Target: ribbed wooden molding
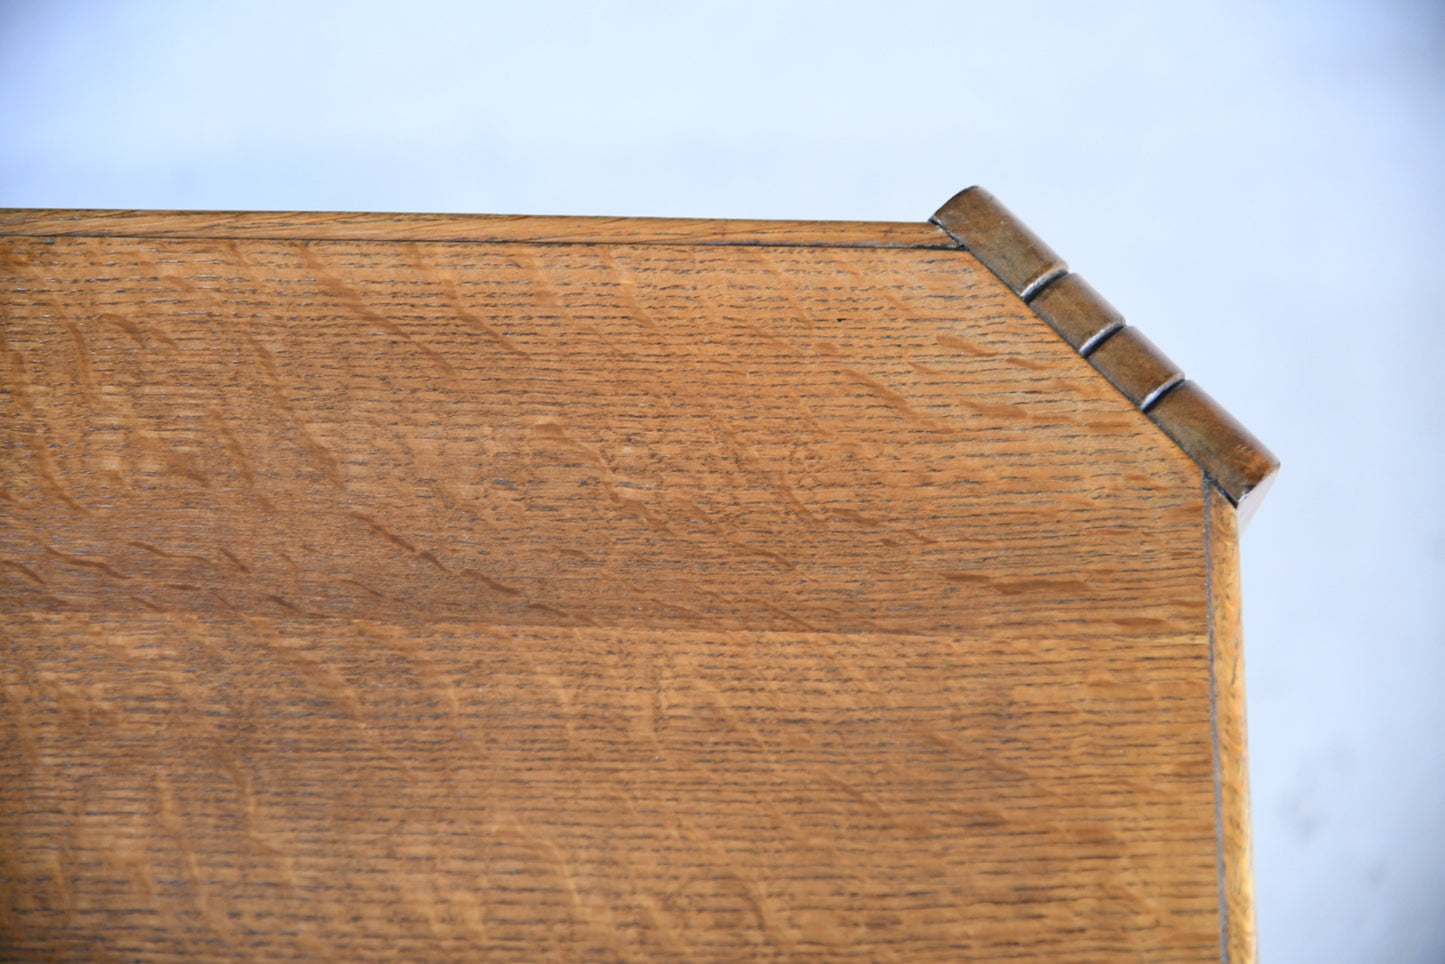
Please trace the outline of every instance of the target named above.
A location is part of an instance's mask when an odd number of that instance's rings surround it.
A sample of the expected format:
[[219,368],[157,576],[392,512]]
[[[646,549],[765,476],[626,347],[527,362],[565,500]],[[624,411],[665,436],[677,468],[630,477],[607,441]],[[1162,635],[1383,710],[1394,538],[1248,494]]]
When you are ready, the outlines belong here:
[[1241,529],[1256,511],[1279,469],[1279,459],[1198,385],[1184,378],[1183,371],[1078,275],[1069,272],[1067,264],[989,192],[975,185],[955,195],[937,211],[931,220],[995,274],[1197,463],[1238,509]]

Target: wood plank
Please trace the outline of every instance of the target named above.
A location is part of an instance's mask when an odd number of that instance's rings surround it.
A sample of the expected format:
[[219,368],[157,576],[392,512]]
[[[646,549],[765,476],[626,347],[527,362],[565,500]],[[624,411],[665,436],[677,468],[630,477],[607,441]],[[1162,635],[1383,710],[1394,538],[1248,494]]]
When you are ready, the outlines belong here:
[[0,932],[23,955],[70,959],[598,959],[1219,960],[1221,933],[1205,519],[1200,470],[967,252],[929,249],[12,237],[2,242],[5,370],[0,385],[0,628],[6,633],[0,755]]
[[930,223],[536,216],[285,212],[219,212],[31,209],[0,209],[0,235],[299,240],[445,241],[552,243],[631,243],[780,245],[956,248],[956,244],[942,229]]
[[[400,246],[360,243],[69,240],[10,243],[17,279],[5,335],[11,359],[10,559],[42,582],[19,578],[12,591],[47,609],[174,607],[392,620],[398,612],[527,623],[896,631],[1001,629],[1053,635],[1059,623],[1102,635],[1184,633],[1204,619],[1200,561],[1179,559],[1180,533],[1198,533],[1195,468],[966,254],[882,249]],[[771,585],[767,596],[735,591],[757,579]]]
[[[6,728],[15,735],[0,796],[9,823],[11,948],[24,954],[52,953],[79,934],[95,958],[199,961],[243,951],[269,959],[737,960],[742,959],[1218,960],[1218,928],[1205,646],[1197,637],[1144,640],[1057,639],[609,629],[434,623],[424,628],[357,621],[214,617],[170,612],[139,616],[39,614],[11,635]],[[72,655],[49,642],[83,639]]]

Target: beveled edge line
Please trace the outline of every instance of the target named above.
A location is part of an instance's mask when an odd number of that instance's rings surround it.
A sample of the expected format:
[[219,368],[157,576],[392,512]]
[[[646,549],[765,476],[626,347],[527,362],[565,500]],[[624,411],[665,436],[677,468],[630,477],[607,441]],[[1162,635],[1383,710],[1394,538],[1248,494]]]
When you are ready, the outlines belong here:
[[607,243],[703,245],[912,248],[951,249],[958,245],[937,225],[915,222],[753,220],[523,215],[382,214],[354,212],[230,212],[75,209],[0,209],[0,236],[43,238],[106,238],[155,239],[480,243],[584,244]]
[[[1253,516],[1279,469],[1279,459],[1141,334],[1130,337],[1130,357],[1109,359],[1098,350],[1130,328],[1117,311],[1067,267],[1066,263],[990,193],[975,185],[955,194],[930,218],[964,249],[971,253],[1116,388],[1201,467],[1206,475],[1238,511],[1241,531]],[[1049,293],[1069,289],[1056,306]]]
[[1221,961],[1225,964],[1256,964],[1258,956],[1256,912],[1253,882],[1252,833],[1249,800],[1246,706],[1239,590],[1239,515],[1220,488],[1205,473],[1201,483],[1204,514],[1205,581],[1210,675],[1210,714],[1213,731],[1216,822],[1216,850],[1219,874]]
[[1222,964],[1230,964],[1230,927],[1225,858],[1223,789],[1223,767],[1220,732],[1216,647],[1216,615],[1214,609],[1214,522],[1211,507],[1212,482],[1207,473],[1201,471],[1201,500],[1204,519],[1203,536],[1205,559],[1205,587],[1209,675],[1209,707],[1211,734],[1213,791],[1215,818],[1215,847],[1217,886],[1219,909],[1220,956]]

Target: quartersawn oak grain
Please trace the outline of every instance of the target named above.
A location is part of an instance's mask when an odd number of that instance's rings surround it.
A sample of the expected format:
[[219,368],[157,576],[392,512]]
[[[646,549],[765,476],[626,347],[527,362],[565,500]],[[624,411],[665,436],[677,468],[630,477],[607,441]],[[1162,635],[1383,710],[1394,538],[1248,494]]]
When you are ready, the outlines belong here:
[[[246,952],[276,959],[317,956],[354,960],[484,956],[506,959],[1026,959],[1217,959],[1218,928],[1207,691],[1197,638],[1117,642],[783,632],[645,630],[212,618],[165,613],[126,618],[40,613],[11,640],[12,657],[29,678],[12,696],[20,753],[68,761],[81,775],[25,779],[6,801],[44,800],[9,841],[26,887],[12,894],[8,930],[20,948],[41,949],[81,936],[117,958],[194,959]],[[88,640],[66,661],[45,640]],[[1175,716],[1180,742],[1161,739],[1159,718]]]
[[[239,608],[283,616],[493,618],[517,623],[888,631],[1006,629],[1015,633],[1182,633],[1190,623],[1168,604],[1188,600],[1202,614],[1197,568],[1175,564],[1179,538],[1164,519],[1197,514],[1191,469],[1077,359],[963,253],[865,249],[423,245],[83,240],[12,247],[18,283],[8,331],[19,456],[11,465],[11,531],[26,572],[13,591],[42,608]],[[1045,472],[1036,451],[1042,439],[1063,455]],[[1100,553],[1110,534],[1132,545]]]
[[183,238],[5,238],[0,570],[7,644],[0,767],[1,932],[14,954],[69,959],[599,959],[1218,960],[1222,951],[1221,845],[1216,783],[1237,747],[1212,722],[1221,655],[1218,559],[1206,547],[1201,471],[970,255],[958,250],[783,245],[462,243]]

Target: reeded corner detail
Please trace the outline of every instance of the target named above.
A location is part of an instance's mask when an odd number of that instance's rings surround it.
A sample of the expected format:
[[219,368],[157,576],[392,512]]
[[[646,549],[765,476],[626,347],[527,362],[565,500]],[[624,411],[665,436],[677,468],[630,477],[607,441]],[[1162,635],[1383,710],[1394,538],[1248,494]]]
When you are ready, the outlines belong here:
[[930,220],[976,257],[1026,302],[1051,281],[1067,273],[1067,264],[992,195],[981,187],[973,186],[955,195],[934,214]]
[[1128,326],[1122,315],[1078,275],[1070,273],[1064,261],[985,189],[975,186],[957,193],[930,220],[993,272],[1008,287],[1201,467],[1237,510],[1241,532],[1262,501],[1280,466],[1276,456],[1196,384],[1187,380],[1182,370],[1136,328]]
[[1241,530],[1247,525],[1276,477],[1280,462],[1273,453],[1196,383],[1186,381],[1167,394],[1148,412],[1149,417],[1188,454],[1198,463],[1237,508]]
[[1087,357],[1091,364],[1142,411],[1148,412],[1157,401],[1183,380],[1183,371],[1135,327],[1123,327],[1107,338]]
[[1123,316],[1078,274],[1071,273],[1048,285],[1031,300],[1030,305],[1036,313],[1081,354],[1087,357],[1107,338],[1126,325]]

